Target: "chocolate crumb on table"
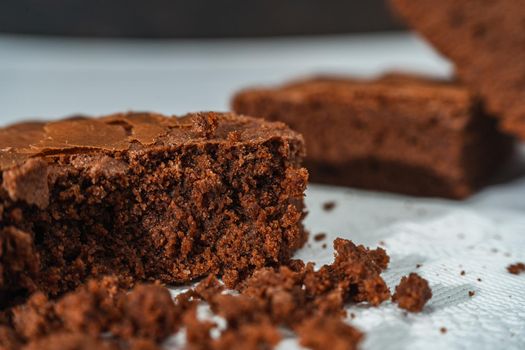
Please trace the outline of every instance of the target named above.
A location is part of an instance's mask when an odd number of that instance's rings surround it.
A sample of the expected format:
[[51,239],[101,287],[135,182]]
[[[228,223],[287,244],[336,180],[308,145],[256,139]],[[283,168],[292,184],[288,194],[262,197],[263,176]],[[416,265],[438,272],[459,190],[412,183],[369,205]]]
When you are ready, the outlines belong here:
[[382,191],[396,192],[411,195],[453,198],[458,199],[466,197],[488,182],[490,177],[512,154],[513,140],[496,129],[496,120],[487,116],[478,96],[459,83],[399,73],[391,73],[378,78],[369,80],[341,77],[319,77],[290,83],[276,87],[246,89],[237,93],[232,102],[232,109],[237,112],[284,122],[304,136],[307,149],[305,161],[312,182],[340,185]]
[[410,273],[409,275],[402,278],[398,286],[396,286],[395,291],[392,297],[392,301],[398,304],[399,307],[411,312],[421,312],[427,301],[431,299],[432,295],[432,292],[427,281],[415,273]]
[[442,327],[441,326],[440,331],[442,334],[446,334],[448,330],[447,329],[446,327]]
[[475,291],[469,291],[468,293],[469,297],[473,297],[475,295]]
[[502,129],[525,139],[525,108],[523,102],[525,98],[525,44],[525,35],[523,20],[525,16],[525,7],[522,2],[514,0],[482,1],[432,0],[389,0],[394,9],[406,23],[414,29],[426,39],[442,54],[454,63],[456,76],[473,91],[481,95],[489,113],[499,118]]
[[[19,343],[25,349],[135,349],[160,349],[157,345],[177,330],[179,322],[174,303],[168,290],[160,285],[138,285],[128,293],[119,287],[117,279],[106,277],[98,281],[91,280],[74,291],[67,293],[57,300],[51,300],[41,293],[33,294],[26,304],[13,307],[12,312],[11,328]],[[5,337],[0,336],[0,344],[5,344]],[[109,332],[112,337],[102,337]],[[6,349],[18,349],[17,345]]]
[[333,210],[336,206],[336,202],[334,201],[328,201],[324,203],[323,204],[323,210],[328,212]]
[[511,264],[507,266],[507,271],[512,274],[519,275],[517,274],[525,273],[525,264],[521,262],[516,263],[512,264]]
[[322,350],[326,349],[337,350],[355,350],[364,337],[362,333],[346,323],[339,318],[323,316],[325,317],[316,317],[308,319],[297,327],[297,333],[299,337],[299,344],[314,350]]
[[[300,166],[305,147],[302,137],[283,124],[233,114],[206,112],[175,118],[152,113],[124,113],[95,118],[78,118],[49,122],[25,122],[0,129],[0,170],[2,177],[0,192],[1,219],[0,244],[6,252],[0,259],[0,304],[23,298],[37,290],[54,297],[71,290],[89,278],[117,274],[121,283],[131,286],[135,281],[160,280],[164,283],[183,283],[213,273],[223,274],[224,281],[231,287],[255,268],[285,263],[306,241],[307,235],[301,223],[304,213],[303,197],[307,181],[307,171]],[[228,135],[236,134],[235,141]]]
[[314,236],[314,241],[318,242],[324,240],[326,237],[327,236],[326,233],[319,233],[315,235]]
[[[24,304],[8,309],[12,317],[0,319],[0,348],[9,350],[32,349],[138,350],[159,349],[164,340],[182,329],[186,330],[187,349],[211,350],[244,349],[248,350],[271,349],[282,339],[279,327],[284,327],[297,333],[302,344],[318,350],[329,343],[333,349],[355,349],[363,338],[362,333],[344,322],[346,315],[344,308],[349,303],[366,302],[375,307],[390,297],[390,292],[380,274],[388,265],[389,257],[381,248],[369,249],[346,240],[336,239],[333,244],[336,251],[334,262],[315,271],[312,264],[293,259],[288,266],[260,268],[237,286],[238,295],[225,293],[224,285],[211,274],[194,288],[180,294],[173,300],[166,288],[156,284],[138,284],[128,293],[116,277],[105,277],[99,280],[92,280],[56,299],[50,299],[42,293],[36,293]],[[202,303],[207,303],[214,314],[223,317],[227,326],[219,331],[215,323],[197,318],[196,309]],[[217,337],[211,337],[211,330],[219,332]]]
[[466,273],[463,269],[460,273],[461,276],[464,276]]
[[312,263],[291,268],[282,265],[279,269],[267,268],[259,269],[239,287],[242,294],[255,298],[266,304],[272,319],[289,324],[295,324],[303,320],[305,316],[313,314],[339,314],[342,310],[342,305],[349,302],[366,302],[376,307],[390,297],[390,291],[380,274],[388,266],[389,258],[385,251],[380,248],[372,250],[343,239],[334,240],[334,247],[336,251],[335,259],[332,264],[323,266],[315,271]]

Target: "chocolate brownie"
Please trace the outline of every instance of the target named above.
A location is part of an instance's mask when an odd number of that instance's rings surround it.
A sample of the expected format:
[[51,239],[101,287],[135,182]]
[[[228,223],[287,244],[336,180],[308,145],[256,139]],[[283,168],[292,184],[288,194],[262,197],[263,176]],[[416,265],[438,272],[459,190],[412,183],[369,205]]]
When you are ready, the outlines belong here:
[[525,264],[521,262],[516,263],[512,264],[511,264],[507,266],[507,271],[512,274],[518,275],[522,273],[525,273]]
[[50,300],[40,292],[33,294],[25,304],[17,306],[9,310],[11,321],[9,326],[4,326],[4,332],[0,332],[0,348],[9,350],[26,349],[112,349],[117,350],[160,349],[160,344],[169,336],[176,332],[181,322],[176,307],[168,290],[162,286],[150,284],[139,284],[128,293],[118,287],[116,278],[106,277],[99,281],[91,280],[74,291],[67,293],[56,300]]
[[443,54],[452,60],[455,65],[458,77],[473,90],[482,95],[489,111],[502,119],[502,128],[520,137],[525,138],[525,9],[523,2],[513,0],[483,1],[475,0],[390,0],[394,9],[409,25],[420,33]]
[[413,312],[421,312],[426,303],[432,296],[432,292],[427,281],[416,273],[410,273],[409,275],[402,278],[398,286],[396,286],[394,295],[392,297],[393,302],[397,303],[400,308]]
[[0,129],[0,165],[2,180],[0,191],[0,303],[7,304],[24,295],[38,290],[52,296],[71,290],[90,277],[113,274],[119,276],[122,283],[129,285],[138,280],[157,280],[172,284],[182,283],[210,273],[221,273],[229,286],[254,268],[285,262],[307,239],[301,223],[303,215],[303,196],[308,174],[301,166],[304,149],[302,137],[282,123],[273,123],[250,117],[208,112],[193,114],[178,118],[149,113],[125,113],[96,118],[75,118],[52,122],[27,122]]
[[314,317],[306,320],[299,326],[297,331],[299,338],[299,343],[304,346],[310,349],[317,350],[329,349],[334,350],[354,350],[358,349],[360,344],[364,337],[362,333],[339,318],[335,317],[328,317]]
[[307,146],[306,164],[312,181],[332,184],[403,193],[413,195],[464,198],[485,182],[487,178],[511,153],[512,145],[511,139],[497,131],[494,120],[486,116],[477,96],[458,83],[399,73],[392,73],[373,80],[363,80],[339,77],[321,77],[290,83],[280,87],[247,89],[238,93],[233,99],[232,106],[235,111],[286,123],[304,135]]

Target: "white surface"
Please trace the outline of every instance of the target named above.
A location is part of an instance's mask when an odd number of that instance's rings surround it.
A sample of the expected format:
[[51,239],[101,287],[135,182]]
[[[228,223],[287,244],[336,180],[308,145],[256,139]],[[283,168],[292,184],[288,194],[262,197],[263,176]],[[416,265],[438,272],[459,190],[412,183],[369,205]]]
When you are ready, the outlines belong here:
[[[416,271],[428,280],[434,295],[421,314],[407,314],[389,302],[377,308],[365,306],[351,306],[348,310],[357,316],[351,323],[367,333],[363,349],[525,349],[525,275],[515,276],[505,271],[508,264],[525,260],[525,216],[522,209],[505,208],[501,201],[522,203],[525,193],[525,179],[502,185],[494,186],[465,202],[456,202],[432,199],[423,199],[323,186],[310,186],[307,195],[307,205],[310,212],[305,224],[313,233],[328,232],[327,243],[339,236],[374,247],[382,241],[391,258],[391,264],[383,276],[392,291],[403,275]],[[321,249],[322,242],[311,242],[311,246],[303,249],[297,256],[303,259],[324,263],[332,262],[333,249]],[[335,199],[337,206],[332,212],[324,212],[321,208],[322,202]],[[280,349],[295,349],[292,343]],[[441,326],[447,329],[446,335],[440,332]],[[475,291],[474,297],[469,297],[468,291]]]
[[0,88],[1,124],[21,118],[34,117],[46,118],[58,117],[74,113],[100,114],[131,109],[140,110],[152,110],[170,114],[201,110],[227,110],[229,99],[234,91],[247,85],[279,82],[298,75],[325,72],[349,72],[357,74],[374,74],[386,69],[402,67],[446,75],[451,68],[425,44],[410,35],[383,35],[327,37],[322,38],[195,41],[174,40],[154,41],[135,41],[40,39],[21,37],[0,36]]
[[[509,275],[505,269],[508,264],[525,259],[525,176],[525,151],[523,150],[500,183],[492,186],[466,201],[458,202],[416,198],[330,187],[310,186],[306,198],[309,214],[305,224],[312,233],[328,232],[326,243],[339,236],[374,247],[382,240],[391,258],[391,266],[383,276],[392,288],[403,275],[415,270],[429,280],[435,295],[421,315],[406,315],[389,302],[377,308],[353,305],[349,310],[358,316],[351,322],[367,333],[363,349],[525,349],[525,276]],[[128,109],[157,111],[171,114],[199,110],[226,110],[232,92],[247,85],[278,82],[301,75],[323,72],[338,72],[369,75],[393,68],[408,69],[442,75],[450,73],[451,67],[416,37],[402,35],[368,35],[370,36],[197,42],[193,41],[124,42],[116,41],[39,39],[0,36],[0,125],[26,117],[51,118],[77,113],[100,114]],[[298,252],[298,257],[321,264],[332,261],[332,248],[322,249],[318,241]],[[322,202],[335,199],[338,207],[328,213],[321,210]],[[297,348],[295,339],[286,339],[279,348],[289,350]],[[440,334],[440,327],[447,327],[447,334]],[[473,298],[468,297],[468,291],[476,291]]]

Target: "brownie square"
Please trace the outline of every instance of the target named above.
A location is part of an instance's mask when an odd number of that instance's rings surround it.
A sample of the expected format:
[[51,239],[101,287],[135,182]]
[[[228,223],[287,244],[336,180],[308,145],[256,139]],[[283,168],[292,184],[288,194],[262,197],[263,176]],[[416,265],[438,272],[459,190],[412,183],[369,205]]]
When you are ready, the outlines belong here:
[[139,280],[157,280],[172,284],[183,283],[211,273],[221,273],[226,283],[231,285],[255,268],[285,262],[307,239],[301,223],[303,215],[303,193],[307,180],[307,171],[300,166],[304,151],[303,138],[283,124],[242,116],[208,112],[176,118],[150,113],[125,113],[96,118],[76,118],[54,122],[27,122],[0,129],[0,165],[2,180],[0,191],[0,301],[5,302],[38,289],[50,295],[57,295],[72,289],[90,277],[114,275],[130,285]]
[[233,111],[285,122],[293,129],[302,133],[305,138],[307,149],[306,164],[313,182],[325,183],[422,196],[434,196],[452,198],[463,198],[469,195],[487,180],[488,176],[504,161],[511,152],[513,140],[497,131],[495,121],[485,115],[478,97],[461,85],[457,83],[404,74],[389,74],[373,80],[363,80],[340,77],[321,77],[290,83],[280,87],[247,89],[238,93],[232,100]]
[[432,45],[455,64],[457,76],[471,89],[482,96],[489,112],[502,119],[501,129],[525,139],[525,5],[522,1],[510,0],[487,1],[475,0],[390,0],[395,11],[413,28],[429,40]]

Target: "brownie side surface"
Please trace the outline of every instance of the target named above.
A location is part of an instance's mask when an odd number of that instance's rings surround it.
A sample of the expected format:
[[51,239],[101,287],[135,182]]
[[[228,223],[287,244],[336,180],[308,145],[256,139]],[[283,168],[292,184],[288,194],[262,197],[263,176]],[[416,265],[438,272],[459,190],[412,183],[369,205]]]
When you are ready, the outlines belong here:
[[223,273],[225,281],[232,285],[252,268],[285,262],[307,238],[301,223],[303,215],[303,196],[308,174],[301,166],[304,149],[302,137],[281,123],[271,123],[254,118],[209,112],[174,118],[148,113],[117,114],[97,119],[77,118],[57,122],[20,124],[0,130],[2,181],[0,196],[2,210],[0,236],[0,290],[5,302],[38,289],[54,296],[72,289],[89,277],[114,274],[129,285],[138,280],[159,280],[171,284],[182,283],[210,273]]
[[484,115],[477,97],[459,84],[402,74],[389,74],[375,80],[362,80],[327,77],[301,81],[274,88],[247,89],[238,93],[232,101],[233,109],[237,112],[285,122],[293,129],[302,133],[306,140],[307,150],[306,164],[312,181],[425,196],[437,196],[455,198],[464,198],[486,181],[487,177],[510,152],[511,140],[496,130],[495,121]]
[[420,33],[445,56],[452,60],[456,67],[456,73],[471,89],[482,95],[491,114],[502,117],[502,129],[525,139],[525,75],[525,32],[524,27],[525,7],[522,2],[511,0],[487,1],[468,0],[464,1],[444,0],[446,1],[428,0],[411,1],[407,0],[389,0],[393,8],[408,25]]

